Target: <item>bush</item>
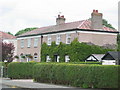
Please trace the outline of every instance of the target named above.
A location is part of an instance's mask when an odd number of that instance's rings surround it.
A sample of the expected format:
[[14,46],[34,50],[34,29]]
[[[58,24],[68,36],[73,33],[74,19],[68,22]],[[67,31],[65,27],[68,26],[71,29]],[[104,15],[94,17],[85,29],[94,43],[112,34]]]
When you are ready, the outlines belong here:
[[34,69],[33,77],[36,82],[40,82],[49,83],[59,84],[71,86],[87,88],[117,88],[118,86],[118,67],[120,66],[111,65],[107,66],[99,65],[95,65],[79,64],[74,64],[66,63],[68,64],[62,63],[42,63],[34,65],[33,69]]
[[33,72],[33,68],[32,70],[33,66],[34,65],[38,62],[13,62],[9,64],[8,67],[8,77],[12,79],[25,79],[32,78],[33,74],[32,76]]

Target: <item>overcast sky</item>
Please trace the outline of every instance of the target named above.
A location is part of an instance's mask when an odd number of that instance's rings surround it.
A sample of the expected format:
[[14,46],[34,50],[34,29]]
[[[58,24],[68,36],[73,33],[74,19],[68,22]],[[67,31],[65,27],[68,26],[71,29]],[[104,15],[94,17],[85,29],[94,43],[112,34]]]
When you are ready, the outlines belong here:
[[60,11],[62,16],[63,15],[64,15],[66,19],[66,22],[70,22],[82,20],[87,19],[91,17],[91,13],[93,10],[94,9],[98,10],[101,13],[103,13],[103,18],[105,19],[117,29],[118,29],[118,1],[120,0],[0,0],[0,31],[4,31],[8,32],[8,31],[14,34],[20,30],[23,29],[31,27],[41,27],[51,25],[55,25],[56,23],[56,18]]

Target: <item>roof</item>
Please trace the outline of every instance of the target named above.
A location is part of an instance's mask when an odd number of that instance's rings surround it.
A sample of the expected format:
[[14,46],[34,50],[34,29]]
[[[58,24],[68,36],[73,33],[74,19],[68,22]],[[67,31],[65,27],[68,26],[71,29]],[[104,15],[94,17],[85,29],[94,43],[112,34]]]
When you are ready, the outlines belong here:
[[101,60],[101,58],[106,54],[92,54],[97,60]]
[[[60,24],[59,25],[55,25],[44,27],[39,28],[31,31],[18,36],[19,37],[33,35],[40,34],[49,33],[63,31],[71,30],[78,29],[82,29],[83,31],[86,30],[90,31],[91,29],[91,21],[89,18],[88,20],[84,20],[72,22]],[[99,31],[112,32],[116,32],[117,34],[118,31],[114,29],[109,28],[105,26],[103,26],[103,29],[99,30],[101,29],[97,30],[99,29],[92,29],[92,31]]]
[[5,39],[15,39],[16,37],[7,33],[0,31],[0,38]]
[[91,56],[92,56],[97,60],[101,60],[101,58],[106,54],[93,54],[89,55],[86,59],[90,57]]
[[103,60],[107,60],[104,58],[107,58],[105,57],[109,55],[115,60],[120,60],[120,52],[114,51],[108,51],[102,59]]

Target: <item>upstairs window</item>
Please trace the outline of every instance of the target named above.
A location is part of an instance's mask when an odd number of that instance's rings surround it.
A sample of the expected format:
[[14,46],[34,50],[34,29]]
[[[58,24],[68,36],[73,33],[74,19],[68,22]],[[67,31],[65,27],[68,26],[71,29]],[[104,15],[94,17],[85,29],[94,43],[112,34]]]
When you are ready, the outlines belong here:
[[59,33],[57,36],[56,34],[56,44],[59,45],[61,41],[61,37]]
[[34,47],[37,47],[38,45],[38,38],[34,38]]
[[24,48],[24,39],[22,39],[21,42],[21,48]]
[[71,42],[71,35],[70,34],[66,34],[66,44],[70,44]]
[[47,44],[50,45],[51,45],[51,35],[48,35],[48,40]]
[[27,47],[29,48],[31,45],[31,39],[26,40],[28,41],[28,43]]

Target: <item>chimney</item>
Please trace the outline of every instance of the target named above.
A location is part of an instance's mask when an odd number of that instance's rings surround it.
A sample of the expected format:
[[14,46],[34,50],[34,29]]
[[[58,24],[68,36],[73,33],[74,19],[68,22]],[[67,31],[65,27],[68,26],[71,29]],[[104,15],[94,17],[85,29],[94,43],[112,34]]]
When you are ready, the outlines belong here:
[[102,29],[103,26],[102,23],[103,25],[102,20],[102,15],[103,17],[102,13],[99,13],[98,10],[93,10],[92,14],[91,15],[91,29]]
[[59,14],[58,17],[56,19],[56,23],[57,25],[65,23],[65,20],[64,15],[60,16]]

